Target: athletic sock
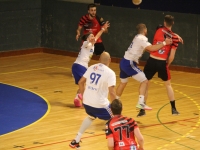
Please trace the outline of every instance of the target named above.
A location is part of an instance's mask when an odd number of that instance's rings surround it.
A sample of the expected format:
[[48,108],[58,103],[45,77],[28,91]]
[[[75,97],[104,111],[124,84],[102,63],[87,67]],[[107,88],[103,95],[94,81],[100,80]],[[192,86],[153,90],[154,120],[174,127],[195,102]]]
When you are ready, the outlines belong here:
[[172,109],[176,109],[175,104],[175,100],[171,101],[170,102]]
[[78,132],[76,137],[75,140],[77,143],[81,141],[80,140],[82,135],[80,132]]
[[144,95],[139,95],[139,99],[138,103],[140,104],[144,104]]
[[84,119],[78,133],[75,139],[77,143],[80,141],[82,135],[85,131],[91,124],[93,121],[93,120],[88,117]]

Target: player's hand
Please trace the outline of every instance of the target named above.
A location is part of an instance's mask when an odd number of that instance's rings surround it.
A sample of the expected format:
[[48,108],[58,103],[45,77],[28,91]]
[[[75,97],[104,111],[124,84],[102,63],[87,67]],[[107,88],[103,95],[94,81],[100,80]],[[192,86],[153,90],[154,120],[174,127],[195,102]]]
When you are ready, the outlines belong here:
[[77,42],[80,36],[80,34],[77,34],[76,37]]
[[179,42],[182,42],[180,43],[184,44],[183,40],[178,34],[174,33],[178,38]]
[[172,43],[172,39],[171,38],[167,38],[165,39],[166,45],[171,45]]
[[110,25],[109,21],[106,21],[106,22],[103,26],[104,29],[106,29],[111,26]]

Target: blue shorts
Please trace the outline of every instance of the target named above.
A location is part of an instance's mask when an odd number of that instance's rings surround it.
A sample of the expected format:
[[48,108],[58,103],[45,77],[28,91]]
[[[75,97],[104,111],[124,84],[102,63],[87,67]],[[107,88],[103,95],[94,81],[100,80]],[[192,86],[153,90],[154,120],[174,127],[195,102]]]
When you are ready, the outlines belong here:
[[83,104],[86,112],[89,116],[91,116],[95,118],[98,118],[104,120],[109,120],[111,118],[112,114],[110,107],[109,105],[107,108],[95,108],[85,104]]
[[143,71],[139,68],[138,69],[137,63],[133,61],[127,60],[123,58],[120,62],[120,78],[122,78],[122,79],[130,77],[139,73]]
[[75,84],[78,84],[79,81],[84,74],[86,72],[87,68],[79,64],[74,63],[72,66],[72,73],[74,77],[75,81]]

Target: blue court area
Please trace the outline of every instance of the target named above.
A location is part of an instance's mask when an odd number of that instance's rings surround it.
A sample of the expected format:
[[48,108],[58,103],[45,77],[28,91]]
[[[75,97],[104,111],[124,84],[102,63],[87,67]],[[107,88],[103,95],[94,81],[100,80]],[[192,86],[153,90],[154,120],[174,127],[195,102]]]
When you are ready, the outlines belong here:
[[44,99],[37,95],[29,91],[16,87],[0,83],[0,135],[1,135],[17,130],[33,123],[38,120],[42,117],[44,116],[48,109],[48,105],[46,101]]

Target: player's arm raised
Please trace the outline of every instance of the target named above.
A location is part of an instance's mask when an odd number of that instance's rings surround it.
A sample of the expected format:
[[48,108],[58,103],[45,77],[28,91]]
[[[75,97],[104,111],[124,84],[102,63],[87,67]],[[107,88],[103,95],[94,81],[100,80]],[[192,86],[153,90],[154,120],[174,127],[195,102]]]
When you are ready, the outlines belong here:
[[76,37],[77,42],[80,36],[80,31],[81,33],[82,26],[79,25],[76,31],[77,32]]
[[102,34],[102,33],[106,31],[109,26],[110,28],[110,24],[107,20],[106,22],[102,27],[100,31],[99,31],[95,37],[96,41]]
[[160,49],[164,46],[167,45],[171,45],[172,43],[172,39],[170,38],[166,38],[165,41],[162,42],[162,43],[154,45],[150,45],[144,48],[148,51],[156,51]]

